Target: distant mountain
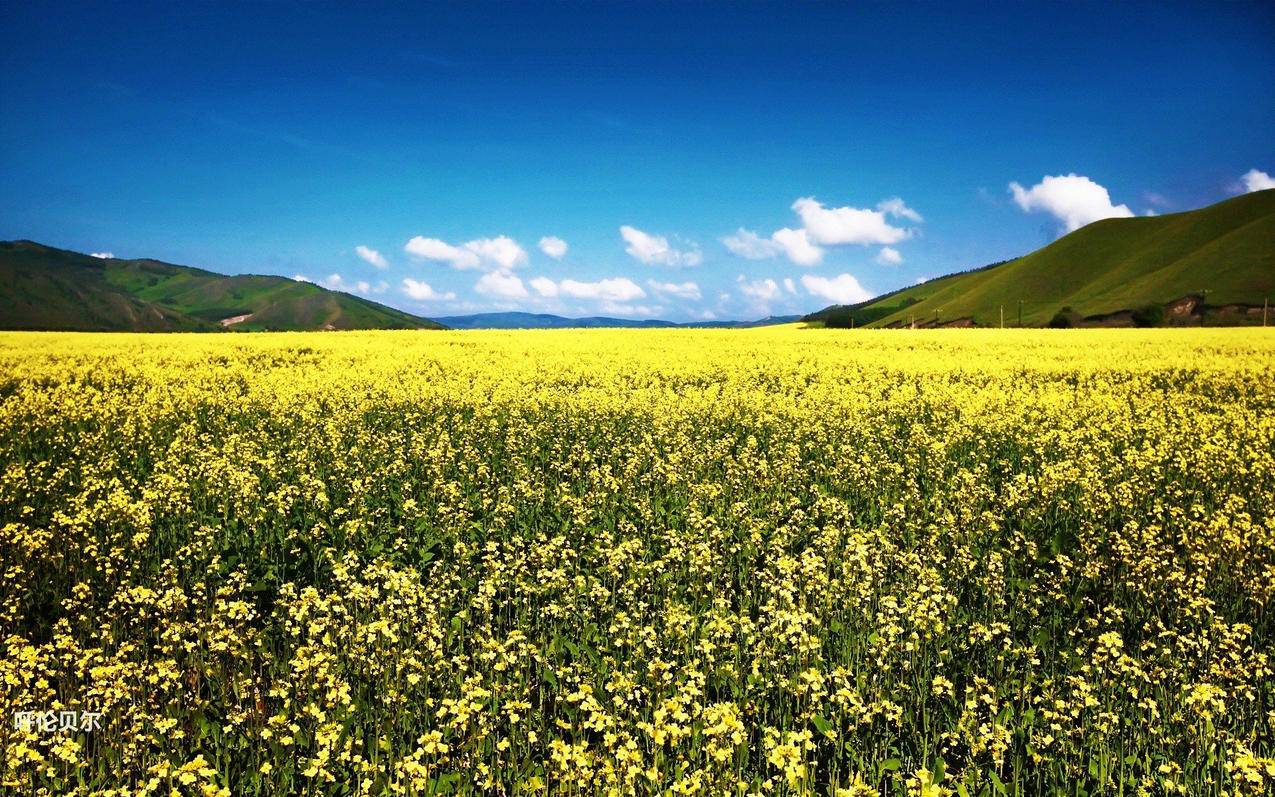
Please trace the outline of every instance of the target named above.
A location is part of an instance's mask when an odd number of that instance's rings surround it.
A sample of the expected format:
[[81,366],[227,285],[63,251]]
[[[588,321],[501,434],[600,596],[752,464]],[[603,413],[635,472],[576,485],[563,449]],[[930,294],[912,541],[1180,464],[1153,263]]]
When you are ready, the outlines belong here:
[[0,328],[14,330],[157,331],[373,329],[441,329],[440,324],[349,294],[329,290],[317,285],[276,276],[246,275],[228,276],[196,268],[148,260],[102,259],[25,240],[0,242]]
[[598,316],[571,318],[556,315],[519,312],[497,312],[458,316],[441,317],[435,320],[453,329],[535,329],[558,328],[662,328],[685,327],[723,327],[736,328],[788,323],[799,320],[800,316],[774,316],[755,321],[712,321],[679,323],[662,320],[635,320]]
[[1022,258],[932,280],[855,305],[828,307],[804,318],[837,326],[923,326],[946,325],[999,326],[1003,310],[1005,326],[1020,325],[1027,326],[1261,324],[1263,300],[1275,299],[1275,189],[1242,195],[1201,209],[1162,216],[1110,219],[1089,224]]

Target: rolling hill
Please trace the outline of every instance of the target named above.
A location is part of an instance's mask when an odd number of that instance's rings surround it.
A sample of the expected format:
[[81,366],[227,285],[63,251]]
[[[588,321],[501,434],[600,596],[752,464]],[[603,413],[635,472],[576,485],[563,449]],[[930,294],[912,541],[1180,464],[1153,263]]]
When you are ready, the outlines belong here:
[[443,325],[349,294],[329,290],[317,285],[276,276],[250,275],[228,276],[196,268],[149,260],[102,259],[29,241],[0,241],[0,328],[14,330],[126,331],[306,330],[331,329],[440,329]]
[[1205,208],[1163,216],[1109,219],[1091,223],[1024,257],[932,280],[851,306],[833,306],[807,316],[803,320],[855,326],[997,326],[1003,309],[1005,326],[1018,325],[1022,325],[1237,324],[1261,323],[1263,301],[1275,297],[1275,189],[1238,196]]

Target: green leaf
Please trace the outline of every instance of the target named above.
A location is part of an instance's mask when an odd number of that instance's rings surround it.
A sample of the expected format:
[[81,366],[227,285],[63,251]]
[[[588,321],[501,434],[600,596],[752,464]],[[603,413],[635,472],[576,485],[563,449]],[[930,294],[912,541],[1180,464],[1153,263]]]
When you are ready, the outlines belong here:
[[890,771],[897,771],[901,765],[900,759],[896,758],[890,758],[879,763],[878,768],[881,772]]
[[810,720],[819,733],[829,737],[833,736],[833,731],[832,726],[827,719],[817,713]]

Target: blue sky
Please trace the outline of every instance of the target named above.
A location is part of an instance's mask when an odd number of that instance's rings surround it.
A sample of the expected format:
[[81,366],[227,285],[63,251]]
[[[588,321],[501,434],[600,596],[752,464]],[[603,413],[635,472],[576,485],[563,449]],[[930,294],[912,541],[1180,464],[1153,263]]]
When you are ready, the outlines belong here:
[[0,235],[123,257],[153,257],[230,273],[300,274],[427,316],[512,308],[576,314],[737,318],[810,310],[1025,253],[1096,217],[1191,209],[1267,183],[1275,169],[1275,7],[1268,3],[807,5],[769,4],[342,5],[321,3],[131,3],[113,4],[3,3],[0,24],[7,33],[0,67]]

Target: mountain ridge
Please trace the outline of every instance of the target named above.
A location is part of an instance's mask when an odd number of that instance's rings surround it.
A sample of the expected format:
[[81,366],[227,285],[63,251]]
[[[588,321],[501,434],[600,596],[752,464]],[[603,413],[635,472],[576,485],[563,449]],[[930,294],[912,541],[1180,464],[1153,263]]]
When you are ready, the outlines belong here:
[[832,305],[802,318],[835,326],[999,326],[1003,311],[1005,325],[1022,326],[1241,324],[1261,323],[1260,308],[1275,290],[1275,189],[1237,196],[1203,208],[1160,216],[1104,219],[1080,228],[1025,256],[967,271],[950,274],[853,305]]
[[226,275],[204,269],[147,258],[130,259],[98,257],[24,240],[0,241],[0,328],[11,330],[98,331],[236,331],[350,329],[441,329],[443,325],[351,294],[331,290],[314,284],[272,275]]

